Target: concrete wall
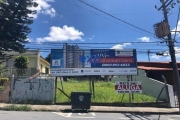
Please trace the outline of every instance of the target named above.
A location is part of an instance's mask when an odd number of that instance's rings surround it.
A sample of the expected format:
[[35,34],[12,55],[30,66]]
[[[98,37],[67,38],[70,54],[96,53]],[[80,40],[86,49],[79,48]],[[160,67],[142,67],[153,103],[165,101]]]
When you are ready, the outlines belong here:
[[[165,84],[156,80],[151,79],[147,77],[146,78],[146,74],[144,70],[140,70],[139,68],[138,73],[138,75],[137,76],[133,76],[133,81],[140,81],[142,85],[142,93],[153,96],[157,98],[160,92],[164,85]],[[168,97],[166,93],[165,88],[162,92],[161,97],[160,95],[160,100],[168,100]],[[119,77],[113,78],[114,81],[127,81],[127,76],[121,76]]]
[[53,102],[54,92],[54,79],[52,78],[53,79],[47,78],[49,79],[30,79],[32,80],[26,79],[13,79],[11,85],[11,94],[12,92],[11,98],[11,102],[43,102]]

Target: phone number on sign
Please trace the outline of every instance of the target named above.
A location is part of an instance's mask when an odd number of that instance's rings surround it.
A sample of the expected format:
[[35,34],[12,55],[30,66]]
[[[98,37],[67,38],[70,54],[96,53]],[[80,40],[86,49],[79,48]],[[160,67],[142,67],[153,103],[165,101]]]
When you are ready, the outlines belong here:
[[102,66],[130,66],[130,64],[102,64]]

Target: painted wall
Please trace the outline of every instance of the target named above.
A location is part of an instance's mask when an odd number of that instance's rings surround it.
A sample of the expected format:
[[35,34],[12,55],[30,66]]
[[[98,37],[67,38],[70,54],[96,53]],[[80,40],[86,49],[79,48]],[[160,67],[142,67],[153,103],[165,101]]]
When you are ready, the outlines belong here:
[[11,85],[11,102],[15,103],[16,102],[53,102],[54,94],[54,80],[53,78],[49,78],[47,79],[30,79],[32,80],[26,79],[13,79]]
[[37,50],[27,50],[25,53],[21,53],[21,54],[17,52],[12,51],[10,52],[4,52],[8,55],[12,55],[14,56],[5,63],[3,64],[6,65],[9,67],[14,67],[14,61],[16,57],[20,55],[27,56],[29,59],[30,65],[29,63],[29,68],[38,68],[39,66],[39,59],[40,55],[39,57],[39,51]]
[[46,73],[46,68],[48,68],[48,74],[50,74],[50,63],[46,61],[42,58],[40,56],[40,68],[42,73]]

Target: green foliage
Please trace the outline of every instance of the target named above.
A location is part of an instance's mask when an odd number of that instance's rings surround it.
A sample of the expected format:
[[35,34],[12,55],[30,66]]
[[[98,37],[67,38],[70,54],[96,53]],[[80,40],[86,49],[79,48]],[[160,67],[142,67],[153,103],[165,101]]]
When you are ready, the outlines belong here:
[[[129,102],[129,95],[130,94],[126,93],[123,98],[123,92],[122,94],[118,94],[115,92],[114,83],[115,82],[109,82],[95,81],[95,99],[92,98],[92,103],[127,103]],[[69,95],[72,93],[70,92],[89,92],[89,81],[87,80],[82,81],[72,80],[68,80],[67,82],[63,82],[63,88],[66,94]],[[134,94],[134,103],[149,102],[155,102],[156,100],[156,98],[152,96],[150,96],[143,94],[138,93]],[[63,103],[70,102],[70,99],[69,99],[63,94],[59,91],[57,91],[57,98],[56,96],[57,102]],[[58,82],[58,88],[62,88],[60,82]]]
[[15,58],[14,65],[15,67],[19,69],[27,69],[29,66],[29,58],[26,56],[18,56]]
[[31,111],[31,107],[26,105],[8,105],[3,108],[3,109],[9,111]]
[[0,78],[0,90],[3,90],[4,88],[3,84],[4,86],[4,82],[9,81],[9,78]]
[[52,53],[48,54],[48,56],[44,59],[50,63],[51,55],[51,54]]
[[0,82],[4,82],[3,83],[6,81],[9,81],[9,78],[0,78]]
[[4,69],[3,65],[0,64],[0,77],[2,77],[2,74]]
[[24,43],[27,43],[28,34],[31,32],[31,28],[29,27],[28,26],[33,23],[33,18],[29,16],[36,13],[36,11],[35,10],[31,10],[28,8],[32,7],[36,7],[39,5],[36,3],[32,1],[34,0],[2,0],[4,1],[0,3],[0,36],[1,40],[0,45],[0,50],[7,51],[12,50],[20,52],[23,52],[27,49],[23,48],[25,47]]

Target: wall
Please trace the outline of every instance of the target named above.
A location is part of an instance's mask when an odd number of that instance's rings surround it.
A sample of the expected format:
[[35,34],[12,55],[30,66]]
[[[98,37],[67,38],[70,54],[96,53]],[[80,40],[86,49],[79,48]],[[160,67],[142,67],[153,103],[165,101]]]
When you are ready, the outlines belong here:
[[26,79],[13,79],[11,85],[11,102],[15,103],[16,102],[53,102],[54,92],[54,80],[53,78],[49,78],[47,79],[30,79],[32,80]]
[[[164,85],[164,83],[151,79],[147,77],[146,78],[146,74],[144,70],[142,70],[138,69],[138,74],[137,76],[133,76],[133,80],[136,81],[141,81],[142,87],[142,93],[147,94],[153,96],[157,98],[160,92]],[[113,78],[113,80],[118,81],[127,81],[127,76],[119,76],[121,77]],[[168,100],[168,97],[167,97],[165,89],[162,92],[161,97],[160,95],[160,100]]]
[[46,73],[46,67],[49,69],[48,74],[50,74],[50,63],[45,60],[42,58],[40,58],[40,66],[42,66],[41,71],[42,73]]
[[12,55],[14,56],[5,63],[2,63],[6,66],[7,65],[9,67],[14,67],[14,61],[16,57],[20,55],[27,56],[29,59],[30,65],[29,63],[29,68],[38,68],[39,66],[38,62],[39,58],[38,60],[39,56],[39,51],[37,50],[28,50],[24,53],[21,53],[21,54],[18,52],[10,51],[12,52],[4,52],[8,55]]
[[5,81],[3,87],[4,85],[4,89],[2,90],[0,90],[0,102],[8,103],[10,98],[9,99],[10,85],[10,81],[7,81],[6,83]]

